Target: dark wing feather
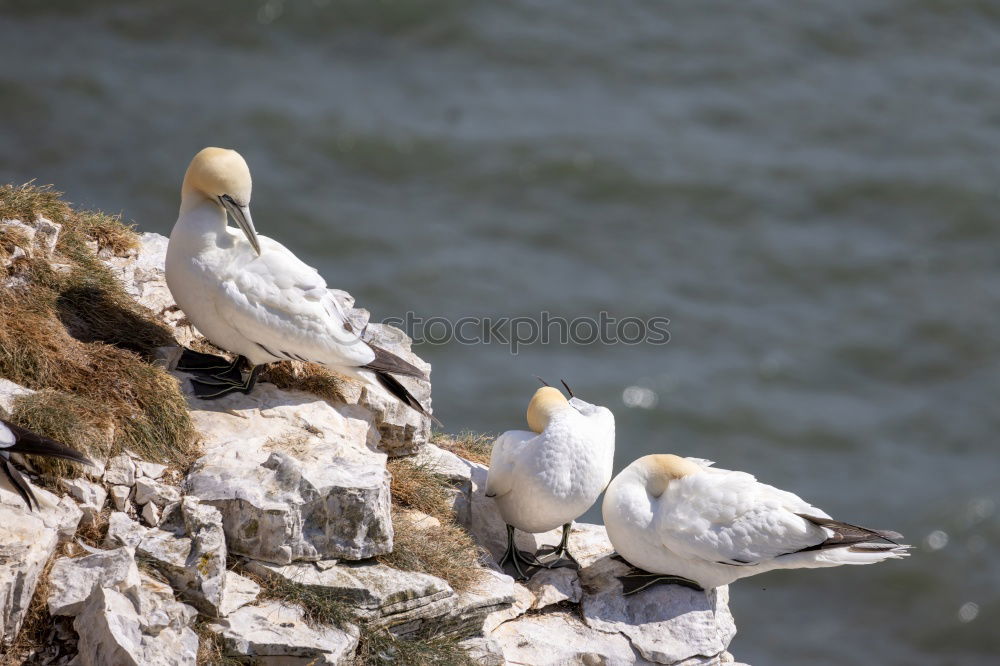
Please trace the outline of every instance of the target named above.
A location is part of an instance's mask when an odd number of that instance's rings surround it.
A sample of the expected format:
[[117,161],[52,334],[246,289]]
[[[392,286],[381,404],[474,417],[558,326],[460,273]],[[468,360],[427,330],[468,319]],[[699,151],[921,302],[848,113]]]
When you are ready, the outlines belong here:
[[802,549],[798,552],[813,550],[818,550],[862,544],[883,543],[887,542],[894,546],[898,546],[897,540],[903,538],[900,534],[895,532],[882,530],[875,530],[830,519],[801,514],[797,515],[815,525],[833,530],[834,535],[821,543]]
[[402,402],[424,415],[431,416],[414,396],[394,377],[386,372],[377,370],[374,373],[378,381],[386,390],[397,398]]
[[3,469],[15,489],[20,495],[30,511],[32,508],[32,502],[34,502],[35,508],[39,508],[39,503],[30,486],[21,474],[9,460],[3,460]]
[[11,430],[15,437],[15,444],[5,448],[4,451],[11,453],[27,454],[45,456],[66,459],[85,464],[94,465],[87,457],[70,447],[22,428],[6,421],[0,420],[5,426]]
[[420,369],[399,357],[381,348],[369,343],[369,347],[375,352],[375,359],[363,368],[379,372],[390,373],[414,377],[425,381],[429,378]]

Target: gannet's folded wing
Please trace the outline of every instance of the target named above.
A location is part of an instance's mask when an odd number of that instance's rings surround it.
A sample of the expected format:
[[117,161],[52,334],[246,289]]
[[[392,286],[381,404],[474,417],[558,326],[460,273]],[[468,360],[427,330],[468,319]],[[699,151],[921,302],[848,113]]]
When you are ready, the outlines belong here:
[[833,533],[803,518],[797,514],[827,515],[793,494],[759,483],[750,474],[713,469],[711,473],[694,474],[671,482],[660,499],[655,526],[661,541],[667,548],[684,557],[734,565],[751,565],[822,543]]
[[500,435],[493,445],[485,492],[486,497],[494,497],[504,495],[511,491],[519,459],[526,446],[530,446],[530,442],[538,436],[535,432],[514,430],[506,432]]
[[227,275],[214,295],[219,315],[242,335],[275,357],[352,367],[362,366],[375,360],[375,353],[351,328],[320,275],[279,244],[261,237],[265,250],[259,257]]

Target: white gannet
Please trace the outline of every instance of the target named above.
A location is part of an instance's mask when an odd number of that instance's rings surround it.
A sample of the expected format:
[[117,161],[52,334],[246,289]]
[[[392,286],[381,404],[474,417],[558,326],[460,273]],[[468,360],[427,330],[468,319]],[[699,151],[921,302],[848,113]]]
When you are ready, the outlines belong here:
[[65,459],[90,465],[94,465],[90,460],[72,448],[0,419],[0,458],[5,476],[13,488],[21,497],[30,511],[33,501],[36,508],[40,505],[29,483],[15,466],[10,458],[11,454],[28,454]]
[[908,555],[909,546],[896,543],[903,536],[894,532],[869,529],[833,520],[828,514],[790,493],[759,482],[749,473],[713,468],[711,462],[669,454],[643,456],[621,471],[608,486],[602,508],[607,533],[618,554],[639,570],[621,578],[626,595],[662,581],[709,589],[746,577],[775,569],[815,568],[854,564],[869,564]]
[[[382,386],[412,408],[428,413],[391,373],[427,379],[421,370],[389,352],[363,341],[351,326],[336,299],[329,292],[323,278],[280,243],[256,233],[250,212],[251,178],[247,164],[237,151],[211,147],[201,150],[191,161],[184,178],[179,216],[170,236],[165,265],[168,286],[174,299],[191,323],[216,346],[239,355],[232,364],[220,358],[186,350],[177,368],[200,375],[191,382],[197,396],[208,400],[237,391],[250,393],[263,364],[286,360],[315,362],[352,377],[366,379],[364,372],[371,371]],[[248,377],[244,380],[240,367],[244,362],[252,366]],[[227,227],[227,211],[241,231]]]
[[504,433],[494,442],[486,486],[485,495],[494,499],[507,527],[507,549],[500,563],[501,567],[510,562],[519,578],[527,578],[521,565],[542,566],[536,556],[517,550],[514,540],[514,528],[535,534],[563,526],[560,546],[545,554],[555,557],[546,567],[576,564],[567,550],[570,523],[592,506],[611,479],[614,451],[614,417],[607,408],[589,404],[572,395],[568,401],[558,389],[545,386],[536,391],[527,409],[527,420],[530,431],[513,430]]

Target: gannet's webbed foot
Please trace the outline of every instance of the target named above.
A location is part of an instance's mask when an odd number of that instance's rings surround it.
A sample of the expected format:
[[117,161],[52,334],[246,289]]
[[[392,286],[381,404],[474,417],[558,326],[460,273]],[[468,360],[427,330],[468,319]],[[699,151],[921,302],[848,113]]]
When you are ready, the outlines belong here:
[[571,522],[563,525],[563,531],[560,543],[557,547],[550,547],[547,551],[543,553],[544,548],[536,552],[536,556],[539,560],[551,557],[553,559],[543,564],[547,568],[558,568],[563,567],[576,569],[580,569],[580,564],[572,554],[568,551],[568,540],[571,526]]
[[628,574],[618,577],[622,585],[623,596],[628,596],[660,584],[675,584],[699,591],[704,591],[702,587],[694,581],[679,576],[651,573],[634,567]]
[[216,355],[199,352],[185,347],[177,364],[176,369],[183,372],[190,372],[195,373],[207,371],[224,371],[236,366],[239,359],[231,361],[224,357]]
[[526,580],[535,572],[531,569],[537,569],[543,566],[534,555],[517,549],[514,539],[514,529],[512,525],[507,525],[507,548],[498,565],[507,572],[509,564],[509,569],[513,571],[513,577],[517,580]]
[[[245,380],[240,372],[239,381],[232,381],[225,377],[217,375],[204,376],[198,379],[192,378],[190,381],[194,395],[198,398],[204,400],[214,400],[236,392],[249,394],[255,385],[260,372],[263,366],[254,366]],[[237,364],[244,358],[238,357]]]

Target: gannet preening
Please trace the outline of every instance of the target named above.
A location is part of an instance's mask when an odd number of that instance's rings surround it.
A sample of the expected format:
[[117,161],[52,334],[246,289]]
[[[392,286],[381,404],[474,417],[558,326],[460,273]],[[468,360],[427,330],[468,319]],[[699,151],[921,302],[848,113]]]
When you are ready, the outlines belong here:
[[658,582],[669,582],[707,589],[727,584],[744,577],[776,569],[813,568],[855,564],[869,564],[908,555],[908,546],[896,542],[903,537],[895,532],[868,529],[833,520],[829,515],[793,494],[761,483],[748,473],[717,469],[709,461],[667,454],[642,456],[619,473],[607,488],[602,508],[607,533],[618,554],[640,570],[622,578],[625,594],[636,592]]
[[67,446],[0,419],[0,458],[5,475],[11,486],[22,498],[30,511],[34,502],[35,508],[39,507],[38,500],[28,481],[14,465],[10,458],[11,454],[28,454],[65,459],[89,465],[94,465],[90,460],[77,451]]
[[499,565],[510,563],[519,578],[527,578],[522,565],[533,567],[543,566],[537,556],[519,551],[514,543],[514,528],[535,534],[563,526],[561,544],[546,555],[555,558],[545,566],[572,566],[575,562],[567,549],[570,524],[593,505],[611,478],[614,452],[614,417],[607,408],[589,404],[572,395],[568,401],[558,389],[545,386],[536,391],[527,409],[527,420],[530,431],[515,430],[503,433],[494,443],[485,491],[486,497],[493,497],[507,526],[507,549]]
[[[191,323],[216,346],[239,355],[232,365],[217,357],[186,351],[178,368],[201,375],[191,382],[198,398],[213,399],[237,391],[250,393],[263,364],[284,360],[313,361],[352,377],[364,378],[364,371],[371,371],[383,387],[412,408],[427,414],[422,405],[389,373],[427,379],[421,370],[391,353],[366,342],[354,331],[336,299],[329,293],[324,279],[280,243],[256,233],[250,212],[251,182],[250,170],[239,152],[212,147],[201,150],[192,160],[183,180],[180,213],[170,237],[166,259],[166,279],[172,295]],[[237,224],[239,232],[227,227],[227,212]],[[252,367],[245,380],[240,368],[244,361]]]

